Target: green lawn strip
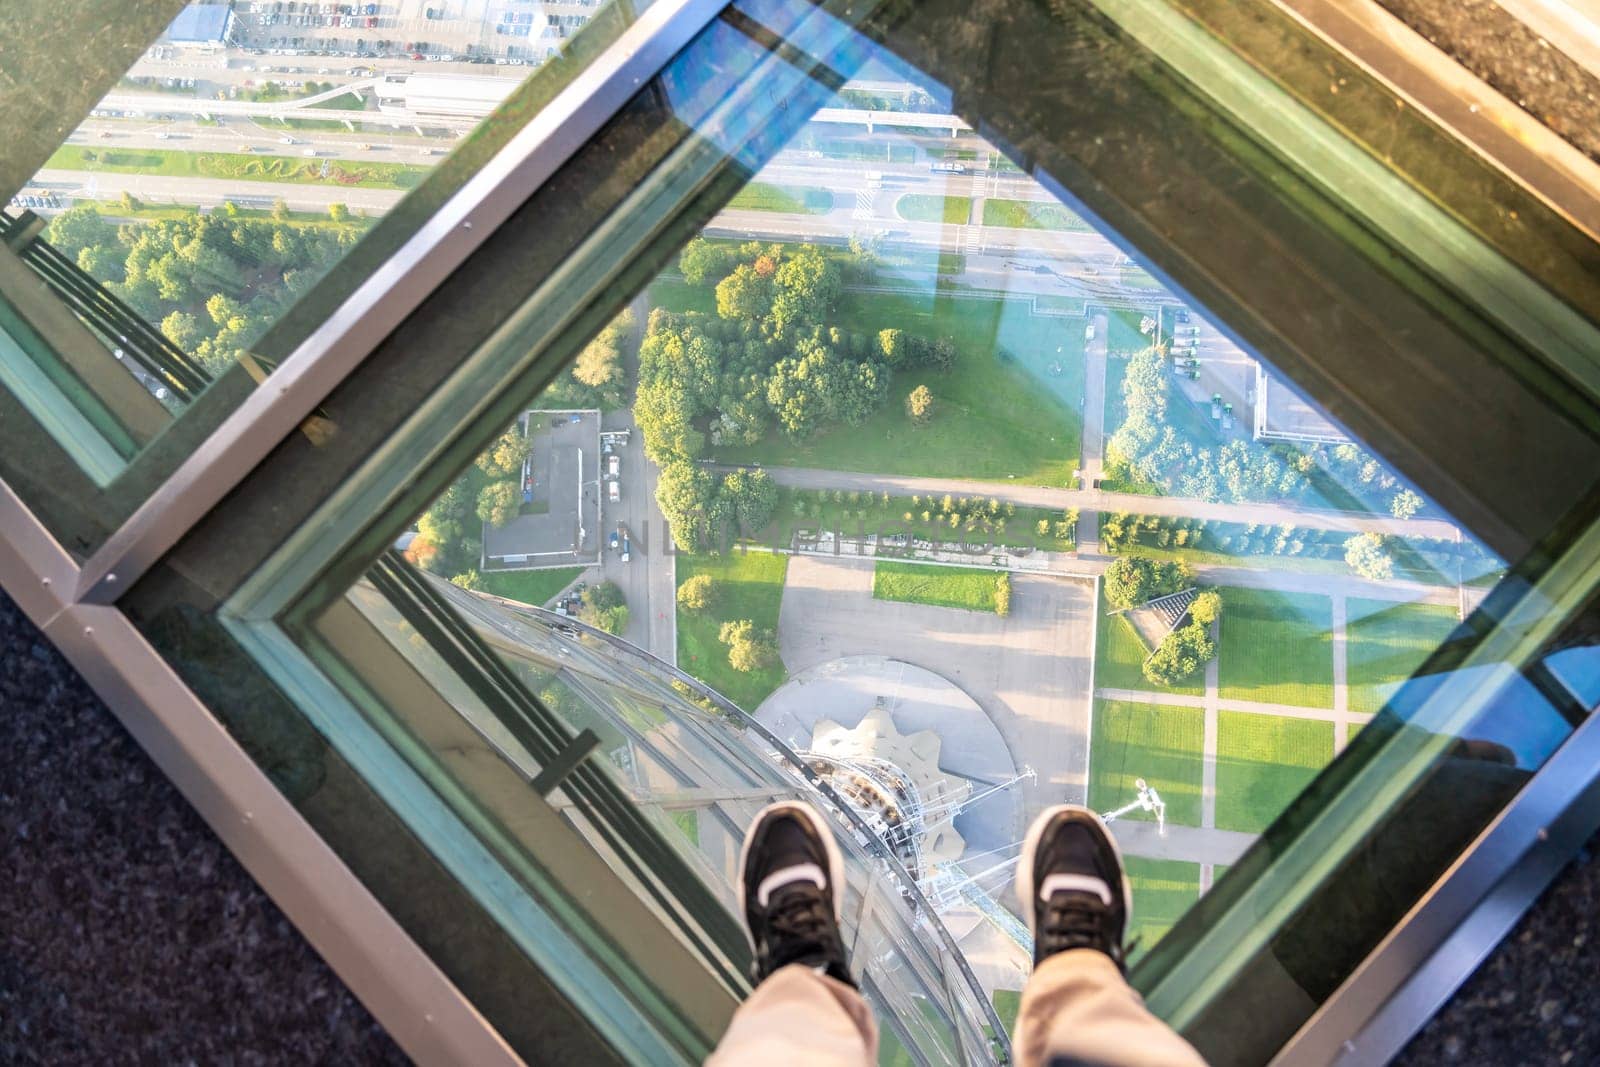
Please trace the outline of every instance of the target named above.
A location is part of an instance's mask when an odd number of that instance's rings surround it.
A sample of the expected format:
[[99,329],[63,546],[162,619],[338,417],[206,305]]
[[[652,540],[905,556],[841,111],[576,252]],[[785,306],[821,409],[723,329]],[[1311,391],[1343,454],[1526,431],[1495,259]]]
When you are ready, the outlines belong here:
[[[781,486],[772,523],[750,542],[773,548],[790,548],[794,534],[800,529],[838,531],[845,536],[902,534],[927,540],[987,542],[999,545],[1057,551],[1072,551],[1073,539],[1054,536],[1058,521],[1064,521],[1065,512],[1031,507],[1013,507],[1009,514],[1002,508],[1001,515],[1006,524],[1004,530],[976,528],[953,531],[940,518],[941,498],[890,496],[886,505],[881,494],[845,492],[841,501],[829,490],[800,490]],[[986,508],[987,498],[969,499],[969,508]],[[1039,535],[1037,525],[1040,520],[1048,522],[1047,533]],[[959,497],[951,502],[959,509]],[[921,518],[926,511],[930,519]]]
[[700,841],[697,811],[687,809],[670,812],[669,817],[673,823],[693,845],[698,846]]
[[711,575],[716,587],[716,603],[704,614],[677,610],[678,668],[706,683],[747,711],[752,711],[788,677],[781,663],[762,670],[748,673],[734,670],[728,663],[727,647],[717,639],[722,622],[751,618],[757,627],[776,631],[788,556],[774,553],[737,551],[717,556],[682,554],[676,557],[676,578],[679,585],[698,573]]
[[[1204,709],[1096,699],[1091,734],[1089,805],[1099,812],[1114,810],[1137,799],[1136,780],[1142,778],[1157,790],[1167,805],[1167,822],[1199,827],[1201,819],[1202,762],[1204,738]],[[1154,814],[1137,810],[1120,818],[1154,821]]]
[[1198,863],[1127,856],[1124,861],[1133,896],[1131,921],[1125,939],[1128,944],[1137,939],[1135,957],[1149,951],[1199,898],[1200,867]]
[[1458,623],[1456,609],[1446,605],[1347,598],[1347,628],[1348,694],[1350,711],[1377,713],[1388,698],[1452,632]]
[[[961,356],[949,374],[917,369],[895,375],[887,403],[858,427],[840,426],[798,443],[775,432],[753,446],[721,449],[716,456],[723,461],[921,476],[942,476],[1055,485],[1066,484],[1078,462],[1083,371],[1081,319],[1033,316],[1028,301],[1013,299],[958,299],[938,293],[845,293],[836,314],[840,327],[872,334],[892,326],[927,337],[949,336]],[[914,425],[905,411],[904,397],[919,384],[926,384],[937,400],[935,413],[926,426]],[[996,354],[1002,348],[1018,360],[1049,362],[1062,347],[1062,373],[1041,389],[1041,379]],[[659,293],[666,306],[687,302],[679,291],[658,281],[651,289],[653,302]]]
[[896,214],[909,221],[936,222],[955,224],[965,224],[970,216],[971,201],[969,197],[908,194],[899,198],[895,206]]
[[992,1004],[1008,1035],[1015,1035],[1017,1019],[1020,1011],[1021,992],[1016,990],[1001,990],[997,989],[992,992]]
[[583,567],[511,571],[490,571],[482,573],[485,591],[497,596],[540,607],[583,573]]
[[729,203],[728,208],[792,214],[825,214],[833,207],[833,195],[825,189],[805,186],[776,185],[762,182],[752,182],[744,187]]
[[1216,826],[1222,829],[1254,833],[1262,832],[1333,758],[1334,730],[1333,723],[1225,710],[1219,712],[1216,781]]
[[[1155,536],[1149,531],[1139,530],[1136,544],[1126,545],[1117,551],[1166,560],[1182,560],[1198,565],[1231,566],[1273,571],[1346,577],[1352,572],[1344,559],[1344,542],[1350,535],[1346,532],[1297,527],[1292,536],[1305,546],[1299,556],[1268,551],[1238,551],[1237,547],[1250,524],[1213,522],[1205,527],[1203,544],[1218,545],[1220,536],[1230,536],[1233,546],[1228,549],[1168,545],[1164,547],[1149,538]],[[1406,581],[1451,586],[1456,584],[1442,572],[1421,561],[1421,555],[1397,539],[1391,539],[1390,546],[1396,559],[1395,576]],[[1130,492],[1148,489],[1148,495],[1160,495],[1155,486],[1114,486],[1109,478],[1101,486],[1110,491]],[[1260,536],[1275,536],[1278,528],[1261,525]],[[1401,560],[1417,560],[1421,565],[1416,568],[1403,566]],[[1102,524],[1115,514],[1102,513]]]
[[1153,339],[1139,332],[1139,325],[1146,313],[1136,309],[1111,309],[1107,317],[1107,344],[1108,352],[1137,352],[1149,346]]
[[1098,688],[1135,690],[1196,696],[1202,696],[1205,688],[1201,682],[1170,687],[1158,687],[1146,680],[1142,671],[1142,664],[1151,651],[1129,621],[1122,614],[1106,615],[1107,606],[1102,595],[1099,602],[1097,649],[1094,684]]
[[1093,228],[1085,221],[1062,205],[1050,202],[997,199],[985,199],[982,224],[1011,228],[1018,228],[1087,231]]
[[[233,153],[197,153],[160,149],[105,149],[68,145],[57,150],[47,162],[46,167],[116,173],[140,173],[166,176],[403,189],[414,187],[431,168],[395,163],[353,163],[349,161]],[[325,177],[321,172],[325,163],[329,171]]]
[[1220,696],[1225,699],[1325,708],[1333,707],[1331,600],[1325,596],[1240,588],[1224,588],[1222,608],[1219,673]]
[[993,612],[995,608],[995,588],[999,573],[989,570],[926,564],[878,561],[874,570],[873,595],[879,599],[977,611]]

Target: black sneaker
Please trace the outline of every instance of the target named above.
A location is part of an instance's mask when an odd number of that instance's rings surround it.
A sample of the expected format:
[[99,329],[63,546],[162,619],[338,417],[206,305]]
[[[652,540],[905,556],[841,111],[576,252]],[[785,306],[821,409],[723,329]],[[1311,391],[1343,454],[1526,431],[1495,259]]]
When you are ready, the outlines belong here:
[[829,828],[815,809],[801,802],[779,802],[762,809],[746,836],[741,853],[738,888],[754,953],[753,976],[758,983],[787,964],[800,963],[854,986],[837,921],[844,882],[843,860]]
[[1088,948],[1103,952],[1125,971],[1123,938],[1131,912],[1131,893],[1117,846],[1100,816],[1078,805],[1057,805],[1042,812],[1032,823],[1024,841],[1016,876],[1016,891],[1034,939],[1034,962],[1036,967],[1052,954],[1070,949]]

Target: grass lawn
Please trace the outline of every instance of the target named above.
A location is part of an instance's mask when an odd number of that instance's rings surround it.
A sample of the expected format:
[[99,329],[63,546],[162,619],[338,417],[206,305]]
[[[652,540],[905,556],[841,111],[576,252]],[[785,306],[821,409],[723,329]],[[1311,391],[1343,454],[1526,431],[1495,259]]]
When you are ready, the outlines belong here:
[[[1034,316],[1027,301],[1015,299],[960,299],[945,293],[845,293],[836,316],[841,327],[872,334],[891,325],[927,337],[949,336],[961,356],[948,374],[920,370],[896,375],[886,405],[858,427],[838,427],[798,443],[775,432],[753,446],[720,449],[720,461],[910,475],[962,477],[1000,481],[1014,478],[1028,484],[1065,485],[1077,465],[1081,441],[1080,404],[1083,385],[1082,320]],[[916,427],[905,413],[904,397],[919,384],[926,384],[936,397],[937,409],[927,426]],[[1060,347],[1062,374],[1042,380],[1021,366],[1054,359]],[[659,282],[651,287],[652,299],[672,300],[688,289]],[[997,355],[1002,349],[1014,358],[1003,360]],[[702,299],[715,299],[707,289]]]
[[1136,939],[1139,943],[1132,959],[1146,952],[1167,933],[1189,907],[1199,900],[1200,866],[1196,863],[1125,856],[1126,869],[1133,896],[1132,915],[1125,939],[1130,943]]
[[1268,590],[1223,588],[1219,673],[1220,695],[1226,699],[1286,704],[1327,709],[1333,707],[1333,675],[1330,598],[1321,595],[1280,593]]
[[1158,687],[1146,680],[1142,671],[1142,664],[1151,651],[1129,621],[1123,615],[1105,615],[1107,606],[1102,595],[1099,602],[1097,649],[1094,684],[1098,688],[1124,689],[1198,696],[1204,693],[1203,676],[1197,676],[1195,682],[1171,687]]
[[1088,231],[1092,228],[1083,220],[1064,206],[1055,203],[997,199],[985,199],[982,224],[1012,228],[1021,228]]
[[670,820],[677,828],[693,845],[698,846],[700,841],[699,834],[698,813],[690,808],[669,813]]
[[1017,1017],[1020,1011],[1021,992],[1017,990],[997,990],[992,992],[992,1001],[994,1008],[1008,1035],[1015,1033]]
[[487,572],[482,573],[485,591],[497,596],[537,606],[542,606],[581,574],[585,568],[579,567],[534,570]]
[[[1135,780],[1143,777],[1167,803],[1166,819],[1171,823],[1198,827],[1201,822],[1202,761],[1204,738],[1204,709],[1096,699],[1091,734],[1089,805],[1097,811],[1109,811],[1131,802],[1137,795]],[[1154,821],[1153,814],[1137,810],[1120,818]]]
[[873,597],[880,599],[978,611],[995,612],[995,589],[1000,573],[991,570],[951,567],[924,564],[880,561],[874,567]]
[[[50,168],[273,182],[328,184],[357,187],[406,189],[417,185],[431,168],[395,163],[368,163],[235,153],[197,153],[160,149],[103,149],[69,145],[58,149],[45,165]],[[326,177],[320,173],[325,162],[329,170]],[[85,153],[92,153],[94,158],[86,158]]]
[[1347,626],[1348,694],[1350,711],[1377,713],[1392,694],[1450,634],[1458,622],[1455,609],[1449,606],[1351,598],[1347,599]]
[[1219,714],[1216,783],[1216,825],[1223,829],[1257,833],[1263,831],[1333,757],[1334,728],[1332,723],[1222,710]]
[[701,614],[677,610],[677,651],[679,668],[702,681],[751,713],[762,700],[786,680],[787,674],[781,663],[757,672],[738,672],[728,664],[727,649],[716,637],[723,621],[752,619],[758,629],[776,630],[788,556],[763,552],[733,552],[718,556],[679,555],[676,559],[676,576],[679,586],[695,574],[709,574],[715,583],[717,600],[711,609]]
[[970,216],[971,201],[969,197],[908,194],[899,198],[894,208],[901,218],[913,221],[965,224]]
[[827,190],[813,187],[777,185],[760,182],[752,182],[741,190],[729,203],[729,208],[795,214],[823,214],[832,209],[833,197]]

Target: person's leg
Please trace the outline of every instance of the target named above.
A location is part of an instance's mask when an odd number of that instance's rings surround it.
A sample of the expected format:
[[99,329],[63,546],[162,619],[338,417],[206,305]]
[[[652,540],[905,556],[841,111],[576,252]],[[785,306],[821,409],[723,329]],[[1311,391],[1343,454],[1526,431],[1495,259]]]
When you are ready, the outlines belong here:
[[1016,888],[1036,944],[1034,972],[1024,990],[1013,1045],[1019,1067],[1056,1062],[1104,1067],[1201,1067],[1205,1063],[1192,1046],[1144,1008],[1141,998],[1125,981],[1123,938],[1131,908],[1131,894],[1116,844],[1101,819],[1086,808],[1063,804],[1043,812],[1029,829],[1018,865]]
[[844,881],[842,857],[822,816],[806,804],[784,802],[764,808],[747,834],[740,859],[738,888],[754,953],[753,975],[759,987],[738,1010],[708,1064],[714,1067],[768,1067],[787,1062],[868,1067],[877,1061],[877,1032],[874,1017],[855,986],[838,928],[838,914]]

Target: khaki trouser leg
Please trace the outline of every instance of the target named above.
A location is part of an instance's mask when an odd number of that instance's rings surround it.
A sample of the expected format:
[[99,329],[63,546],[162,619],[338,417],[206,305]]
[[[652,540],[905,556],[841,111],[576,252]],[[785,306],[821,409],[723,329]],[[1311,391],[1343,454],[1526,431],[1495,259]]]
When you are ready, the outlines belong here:
[[706,1067],[774,1067],[802,1063],[810,1067],[869,1067],[876,1063],[878,1038],[875,1019],[857,989],[796,963],[780,969],[763,981],[737,1011]]
[[1113,1067],[1205,1067],[1203,1059],[1186,1041],[1145,1009],[1142,1000],[1107,956],[1092,949],[1074,949],[1051,956],[1036,968],[1023,991],[1013,1046],[1018,1067],[1042,1067],[1058,1057],[1069,1063]]

